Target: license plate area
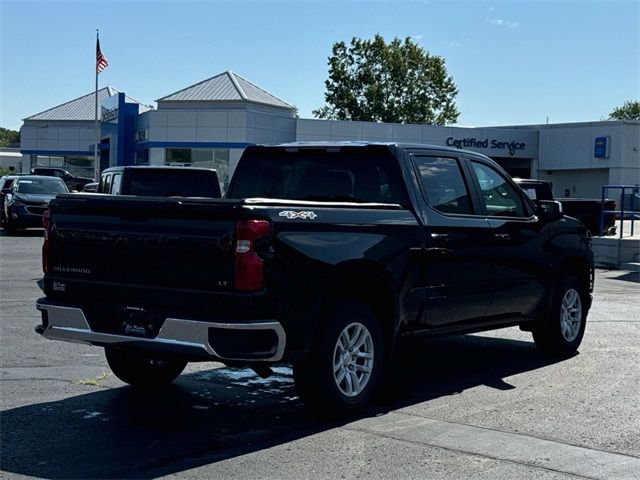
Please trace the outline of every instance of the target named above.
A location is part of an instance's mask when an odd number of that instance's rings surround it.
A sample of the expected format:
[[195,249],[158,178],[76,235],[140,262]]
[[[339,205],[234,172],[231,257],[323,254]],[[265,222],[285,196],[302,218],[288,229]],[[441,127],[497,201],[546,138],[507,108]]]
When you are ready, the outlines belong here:
[[122,307],[118,319],[121,326],[121,333],[125,335],[146,338],[153,338],[157,335],[159,328],[157,324],[157,320],[155,320],[152,313],[140,307]]
[[155,338],[163,325],[166,316],[157,311],[143,307],[134,306],[112,305],[95,306],[85,309],[91,329],[98,332],[142,338]]

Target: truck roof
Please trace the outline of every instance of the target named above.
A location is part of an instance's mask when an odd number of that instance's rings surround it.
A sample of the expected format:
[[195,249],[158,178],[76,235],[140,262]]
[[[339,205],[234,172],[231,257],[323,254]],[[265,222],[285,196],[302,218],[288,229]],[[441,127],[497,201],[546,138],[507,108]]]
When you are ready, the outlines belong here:
[[407,149],[405,148],[428,149],[453,152],[457,154],[462,153],[483,156],[485,155],[473,151],[438,145],[428,144],[399,142],[387,141],[388,142],[376,141],[301,141],[297,142],[291,142],[274,145],[260,144],[246,148],[253,148],[257,147],[264,148],[306,148],[310,149],[327,148],[358,147],[382,146],[383,147]]
[[196,171],[215,172],[216,170],[211,168],[193,167],[174,166],[158,165],[138,165],[136,166],[117,166],[108,168],[102,171],[101,174],[113,172],[120,172],[126,169],[139,170],[169,170],[190,171],[188,172]]

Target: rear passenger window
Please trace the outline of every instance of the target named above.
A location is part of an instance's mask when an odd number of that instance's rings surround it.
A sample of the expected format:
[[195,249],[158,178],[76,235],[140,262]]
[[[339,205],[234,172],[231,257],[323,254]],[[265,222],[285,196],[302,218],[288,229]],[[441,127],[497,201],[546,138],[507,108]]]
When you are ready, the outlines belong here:
[[106,193],[110,193],[111,191],[111,181],[112,175],[108,174],[103,177],[103,184],[101,190],[101,192]]
[[117,173],[113,175],[112,185],[110,191],[111,195],[112,194],[120,195],[120,187],[122,175],[123,174]]
[[419,171],[423,194],[428,204],[433,208],[443,213],[450,214],[472,214],[470,196],[457,159],[442,157],[415,156],[414,161]]

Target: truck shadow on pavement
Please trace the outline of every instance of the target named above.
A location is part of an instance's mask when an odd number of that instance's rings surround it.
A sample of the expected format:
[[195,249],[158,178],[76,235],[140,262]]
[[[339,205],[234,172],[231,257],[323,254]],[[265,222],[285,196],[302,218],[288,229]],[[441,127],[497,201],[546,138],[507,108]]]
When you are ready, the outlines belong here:
[[[173,384],[153,392],[141,392],[126,386],[116,388],[90,387],[98,390],[53,402],[34,404],[3,411],[0,418],[1,470],[25,475],[49,478],[151,478],[176,473],[280,445],[347,424],[356,418],[329,421],[317,418],[305,410],[297,395],[289,367],[277,367],[272,377],[262,380],[250,371],[226,368],[203,370],[183,375]],[[487,385],[501,390],[515,388],[505,383],[502,378],[548,366],[558,360],[542,358],[536,351],[532,342],[477,336],[465,336],[439,339],[409,346],[393,367],[393,383],[387,386],[385,398],[360,413],[357,418],[380,415],[386,412],[455,394],[480,385]]]

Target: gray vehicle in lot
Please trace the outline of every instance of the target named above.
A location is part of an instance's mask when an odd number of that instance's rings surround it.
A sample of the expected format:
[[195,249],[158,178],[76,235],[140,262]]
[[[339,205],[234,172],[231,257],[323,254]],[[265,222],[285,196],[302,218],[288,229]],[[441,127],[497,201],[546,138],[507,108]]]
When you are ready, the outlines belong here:
[[11,188],[4,197],[2,218],[5,231],[11,235],[18,229],[42,227],[42,214],[47,210],[49,203],[57,194],[70,193],[64,182],[60,178],[41,176],[19,176],[12,184]]
[[131,195],[148,197],[152,196],[161,197],[190,197],[221,198],[222,194],[216,170],[203,168],[159,166],[120,166],[109,168],[103,171],[94,192],[116,195]]

